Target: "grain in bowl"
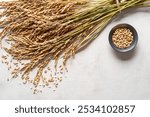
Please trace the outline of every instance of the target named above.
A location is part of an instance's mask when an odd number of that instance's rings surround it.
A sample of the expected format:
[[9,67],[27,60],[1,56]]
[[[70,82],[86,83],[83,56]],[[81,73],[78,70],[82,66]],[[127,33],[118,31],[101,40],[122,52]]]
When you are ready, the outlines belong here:
[[121,52],[127,52],[135,48],[136,44],[137,46],[138,36],[137,31],[132,26],[128,24],[120,24],[116,26],[111,30],[111,31],[109,35],[109,40],[110,44],[114,50]]

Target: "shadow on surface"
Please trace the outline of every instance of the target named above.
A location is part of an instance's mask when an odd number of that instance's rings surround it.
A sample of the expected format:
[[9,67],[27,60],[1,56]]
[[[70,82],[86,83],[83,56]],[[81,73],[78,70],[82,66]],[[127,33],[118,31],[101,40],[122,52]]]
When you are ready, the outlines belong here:
[[124,53],[117,52],[113,50],[114,55],[121,60],[126,61],[134,58],[137,52],[137,50],[138,48],[134,49],[134,50]]

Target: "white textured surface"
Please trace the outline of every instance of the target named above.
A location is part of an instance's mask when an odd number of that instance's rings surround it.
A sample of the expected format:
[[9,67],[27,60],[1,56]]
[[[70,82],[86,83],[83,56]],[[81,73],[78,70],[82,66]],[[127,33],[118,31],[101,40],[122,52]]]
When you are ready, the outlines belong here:
[[[150,27],[150,11],[144,10],[132,11],[131,9],[130,13],[126,13],[122,18],[119,18],[108,25],[98,38],[91,43],[85,50],[77,54],[73,60],[68,60],[68,65],[69,73],[66,74],[68,78],[64,78],[62,82],[58,88],[55,92],[48,90],[45,91],[41,94],[33,95],[31,90],[30,90],[28,85],[19,85],[19,79],[17,79],[7,82],[8,72],[6,66],[0,62],[0,99],[150,99]],[[108,40],[108,36],[111,28],[120,23],[128,23],[136,28],[139,36],[139,41],[135,51],[131,53],[125,54],[119,54],[114,52],[110,46]]]

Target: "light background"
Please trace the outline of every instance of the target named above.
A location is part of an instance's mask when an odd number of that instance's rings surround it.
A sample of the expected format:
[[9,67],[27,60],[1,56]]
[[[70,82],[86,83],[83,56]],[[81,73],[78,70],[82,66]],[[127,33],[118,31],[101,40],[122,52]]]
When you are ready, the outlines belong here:
[[[5,65],[0,62],[0,99],[59,99],[59,100],[63,99],[67,100],[68,99],[133,99],[150,99],[150,27],[150,10],[146,8],[145,9],[131,10],[126,13],[120,17],[112,21],[105,29],[96,40],[95,40],[83,51],[75,55],[75,59],[69,60],[67,64],[69,71],[66,75],[67,77],[63,79],[62,83],[59,84],[59,86],[55,92],[50,90],[46,90],[41,94],[33,95],[28,85],[19,85],[20,79],[11,80],[10,82],[7,82],[7,78],[9,74]],[[138,33],[139,37],[138,44],[135,51],[130,53],[124,54],[120,54],[113,51],[109,44],[108,40],[108,36],[111,29],[116,25],[121,23],[128,23],[135,27]],[[0,49],[0,55],[4,52]]]

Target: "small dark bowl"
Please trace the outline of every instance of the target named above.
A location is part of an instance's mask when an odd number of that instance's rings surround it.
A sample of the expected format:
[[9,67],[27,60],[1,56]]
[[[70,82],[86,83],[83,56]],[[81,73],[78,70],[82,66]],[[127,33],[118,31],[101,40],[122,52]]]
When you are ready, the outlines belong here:
[[[132,50],[136,47],[138,40],[138,36],[137,32],[134,27],[128,24],[120,24],[118,25],[113,28],[112,29],[109,34],[109,42],[112,48],[118,52],[122,52],[122,53],[131,51]],[[125,48],[119,48],[115,46],[112,40],[112,36],[113,34],[116,30],[117,29],[119,28],[126,28],[130,30],[133,34],[133,41],[129,47]]]

